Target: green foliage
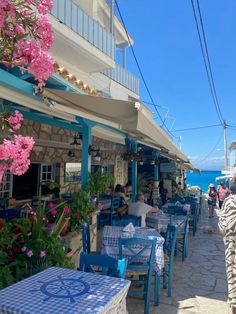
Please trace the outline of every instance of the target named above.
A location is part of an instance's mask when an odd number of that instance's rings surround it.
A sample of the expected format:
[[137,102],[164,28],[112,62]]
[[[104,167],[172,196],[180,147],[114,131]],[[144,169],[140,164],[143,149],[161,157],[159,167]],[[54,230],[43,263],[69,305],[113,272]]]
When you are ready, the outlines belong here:
[[59,216],[54,229],[51,233],[49,233],[45,219],[46,214],[45,205],[36,211],[35,215],[28,218],[22,218],[13,220],[9,222],[4,222],[3,226],[0,230],[0,289],[14,283],[51,266],[67,267],[71,268],[74,266],[66,255],[64,248],[59,236],[61,223],[64,217],[63,211],[60,216]]
[[72,194],[73,202],[71,206],[71,212],[70,229],[71,231],[80,230],[81,225],[88,220],[91,212],[95,211],[96,207],[95,208],[95,203],[93,200],[106,190],[109,186],[114,186],[115,182],[115,178],[107,173],[99,174],[101,173],[94,173],[89,175],[88,182],[78,191]]
[[145,187],[147,183],[147,182],[144,175],[142,174],[138,174],[137,181],[137,192],[140,193],[138,192],[143,192]]
[[87,190],[87,187],[82,187],[80,190],[72,194],[73,199],[73,203],[71,205],[71,216],[70,227],[71,231],[79,230],[82,224],[88,220],[89,213],[95,211],[95,204],[92,203],[90,195]]
[[89,193],[92,198],[99,196],[102,193],[110,186],[114,186],[115,182],[115,178],[112,176],[106,173],[103,173],[101,174],[97,172],[95,173],[89,173],[88,181],[84,187],[85,190]]

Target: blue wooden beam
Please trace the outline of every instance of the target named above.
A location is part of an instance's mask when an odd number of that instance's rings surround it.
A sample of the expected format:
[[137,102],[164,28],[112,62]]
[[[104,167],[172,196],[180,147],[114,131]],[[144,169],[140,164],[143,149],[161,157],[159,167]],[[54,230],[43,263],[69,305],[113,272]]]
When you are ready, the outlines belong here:
[[83,139],[82,148],[82,161],[81,178],[81,182],[82,186],[87,183],[88,177],[88,173],[91,172],[91,157],[88,152],[89,151],[89,147],[92,143],[92,137],[91,130],[91,126],[85,122],[82,122],[82,135]]
[[[55,126],[59,128],[67,129],[76,132],[82,132],[82,126],[75,123],[71,123],[71,122],[65,120],[65,121],[56,117],[51,117],[41,113],[34,110],[24,110],[25,108],[21,106],[13,104],[10,108],[9,106],[9,112],[12,112],[17,109],[18,110],[23,114],[24,118],[39,122],[39,123],[51,125]],[[10,102],[4,101],[4,105],[8,105],[9,103]]]
[[38,98],[42,99],[43,98],[38,95],[36,96],[34,95],[35,91],[35,85],[34,85],[19,78],[10,73],[9,72],[2,69],[0,69],[0,86],[1,84],[9,88],[20,92],[32,97],[33,98]]
[[[160,165],[156,164],[154,166],[154,181],[158,181],[159,179],[159,166]],[[156,160],[159,156],[159,153],[157,151],[153,151],[152,154]]]
[[[132,199],[134,202],[137,194],[137,161],[134,160],[132,163]],[[137,142],[133,141],[132,142],[131,140],[132,150],[135,154],[137,151]]]

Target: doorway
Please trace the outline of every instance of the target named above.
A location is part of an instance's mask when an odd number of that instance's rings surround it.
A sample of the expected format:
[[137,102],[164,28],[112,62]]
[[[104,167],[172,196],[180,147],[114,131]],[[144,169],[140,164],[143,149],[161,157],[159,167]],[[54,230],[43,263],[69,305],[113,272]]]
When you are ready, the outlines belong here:
[[31,163],[29,167],[28,171],[24,174],[20,176],[13,176],[13,186],[12,197],[18,200],[23,199],[32,199],[33,196],[37,195],[40,169],[40,164],[35,163]]

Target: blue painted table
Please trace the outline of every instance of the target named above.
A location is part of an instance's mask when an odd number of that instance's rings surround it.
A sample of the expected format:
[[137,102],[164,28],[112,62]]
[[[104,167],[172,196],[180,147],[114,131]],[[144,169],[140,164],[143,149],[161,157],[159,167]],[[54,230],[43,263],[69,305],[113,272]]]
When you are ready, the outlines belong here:
[[89,313],[94,314],[99,313],[114,314],[126,313],[126,296],[130,285],[130,281],[122,279],[88,273],[56,267],[52,267],[37,274],[8,287],[0,291],[0,313],[3,314],[55,314],[61,313],[62,314]]

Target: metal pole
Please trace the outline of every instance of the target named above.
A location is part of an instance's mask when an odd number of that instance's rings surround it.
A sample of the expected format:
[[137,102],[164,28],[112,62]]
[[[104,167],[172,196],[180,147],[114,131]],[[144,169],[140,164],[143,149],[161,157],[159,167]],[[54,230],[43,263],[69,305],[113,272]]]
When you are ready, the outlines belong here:
[[225,166],[225,170],[229,169],[228,168],[228,161],[227,146],[227,124],[225,120],[224,121],[224,156]]
[[179,148],[182,152],[182,136],[179,136]]

